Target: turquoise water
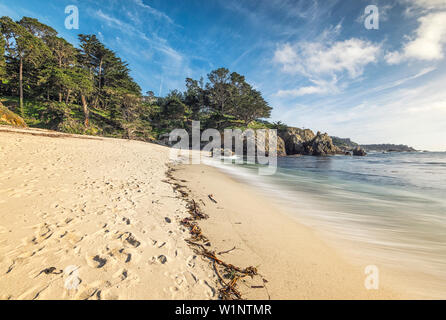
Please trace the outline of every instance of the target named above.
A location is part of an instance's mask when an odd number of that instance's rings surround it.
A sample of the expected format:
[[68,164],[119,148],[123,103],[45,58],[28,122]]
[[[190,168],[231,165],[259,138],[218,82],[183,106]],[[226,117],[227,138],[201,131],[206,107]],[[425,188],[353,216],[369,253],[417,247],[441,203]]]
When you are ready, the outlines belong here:
[[278,170],[274,176],[257,176],[257,167],[245,165],[220,165],[222,169],[242,180],[253,185],[272,199],[301,221],[321,230],[334,239],[350,242],[355,249],[372,264],[385,264],[396,269],[413,270],[436,278],[435,284],[442,293],[446,287],[446,153],[416,153],[377,153],[362,157],[335,156],[331,157],[286,157],[278,159]]

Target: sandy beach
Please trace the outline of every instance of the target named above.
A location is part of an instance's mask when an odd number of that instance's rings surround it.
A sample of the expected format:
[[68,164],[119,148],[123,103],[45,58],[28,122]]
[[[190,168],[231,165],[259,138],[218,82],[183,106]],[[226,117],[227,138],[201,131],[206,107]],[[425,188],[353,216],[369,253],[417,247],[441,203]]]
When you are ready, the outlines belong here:
[[[136,141],[58,134],[40,130],[16,130],[9,127],[0,127],[0,299],[217,299],[219,286],[217,277],[210,261],[197,255],[185,241],[191,235],[179,222],[188,215],[186,203],[165,179],[169,166],[169,148]],[[365,290],[364,266],[351,265],[311,230],[280,211],[252,190],[215,169],[204,165],[175,166],[173,176],[184,183],[193,198],[210,217],[198,223],[214,249],[226,262],[242,267],[255,266],[265,281],[261,286],[256,279],[240,281],[239,290],[246,299],[387,299],[412,298],[382,272],[380,290]]]
[[33,130],[25,134],[0,132],[0,299],[206,299],[215,298],[214,274],[206,262],[198,259],[184,241],[189,235],[180,229],[178,221],[187,214],[183,201],[177,198],[171,186],[164,182],[168,155],[167,148],[142,142],[97,138],[60,136],[53,137],[28,134],[52,134],[45,131]]

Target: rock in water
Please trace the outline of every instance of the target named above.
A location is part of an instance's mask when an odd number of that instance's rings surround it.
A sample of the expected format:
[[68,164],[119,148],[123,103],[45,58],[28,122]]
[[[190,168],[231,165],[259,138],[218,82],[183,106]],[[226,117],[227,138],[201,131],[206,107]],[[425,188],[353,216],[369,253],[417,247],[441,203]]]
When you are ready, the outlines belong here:
[[356,156],[366,156],[367,154],[364,149],[363,149],[360,147],[355,147],[357,148],[353,149],[353,155]]
[[334,145],[330,136],[325,133],[323,134],[319,132],[315,135],[310,129],[302,129],[289,127],[279,132],[285,143],[286,153],[289,155],[293,155],[300,154],[305,155],[324,156],[338,154],[342,154],[341,149]]
[[14,126],[23,128],[27,128],[27,126],[24,120],[18,115],[11,111],[7,108],[0,102],[0,124],[8,124]]
[[283,139],[285,148],[286,154],[290,155],[299,154],[304,154],[305,152],[304,148],[304,144],[312,140],[315,136],[313,132],[309,129],[303,129],[291,127],[287,127],[286,129],[279,132],[279,136]]
[[265,131],[264,135],[261,131],[257,131],[259,132],[256,132],[256,138],[255,140],[256,150],[258,150],[265,153],[266,157],[270,154],[269,146],[269,142],[270,138],[275,138],[277,139],[277,146],[276,144],[277,152],[277,156],[286,156],[287,154],[284,141],[278,134],[276,135],[271,135],[271,137],[268,131]]
[[316,136],[311,141],[304,143],[305,154],[317,156],[323,156],[332,155],[336,154],[341,153],[341,150],[333,144],[332,139],[326,133],[322,134],[323,133],[318,132]]
[[286,156],[287,154],[284,140],[279,136],[277,136],[277,155],[280,156]]
[[[270,155],[269,144],[270,139],[270,135],[269,131],[263,131],[258,130],[253,136],[247,135],[242,138],[243,144],[243,154],[246,155],[250,146],[254,146],[255,148],[254,152],[257,154],[257,152],[264,153],[266,157]],[[277,156],[286,156],[287,154],[284,140],[278,135],[271,135],[271,138],[277,138]],[[235,140],[233,136],[232,141],[232,149],[233,155],[236,151],[235,146]],[[221,140],[223,144],[225,140],[224,133],[223,132]]]

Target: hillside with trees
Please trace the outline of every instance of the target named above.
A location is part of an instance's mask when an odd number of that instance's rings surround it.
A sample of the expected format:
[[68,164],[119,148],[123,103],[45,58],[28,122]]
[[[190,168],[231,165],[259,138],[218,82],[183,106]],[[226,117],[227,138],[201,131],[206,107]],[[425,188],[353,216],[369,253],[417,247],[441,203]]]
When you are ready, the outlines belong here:
[[174,90],[164,97],[155,97],[152,91],[143,96],[140,87],[131,76],[128,64],[119,57],[117,53],[109,49],[94,35],[79,34],[79,47],[74,46],[58,35],[57,31],[33,18],[25,17],[17,22],[8,17],[1,17],[0,22],[0,99],[4,106],[24,119],[28,126],[50,129],[70,133],[97,135],[152,141],[175,128],[189,128],[192,120],[200,120],[203,128],[214,128],[221,129],[229,127],[265,126],[269,124],[255,120],[270,117],[271,108],[259,92],[247,83],[244,76],[223,67],[209,73],[206,80],[186,79],[186,92]]
[[417,151],[417,150],[409,146],[400,144],[401,145],[391,144],[372,144],[368,145],[361,145],[361,148],[362,147],[369,152],[413,152]]
[[[277,129],[279,134],[278,145],[278,155],[295,154],[326,155],[340,153],[359,146],[349,139],[343,139],[287,126],[281,122],[275,123],[268,122],[272,109],[259,91],[247,82],[244,76],[223,67],[212,71],[203,79],[185,78],[185,91],[172,90],[164,97],[156,97],[152,92],[142,93],[140,87],[131,76],[128,64],[120,58],[118,54],[104,45],[95,35],[79,34],[77,47],[59,36],[57,31],[33,18],[23,17],[19,22],[5,16],[0,19],[0,123],[49,129],[69,133],[95,135],[146,141],[165,141],[167,134],[178,127],[190,131],[192,121],[201,121],[201,129],[214,128],[221,130],[228,128],[252,129],[267,128]],[[393,151],[395,146],[383,146]],[[377,146],[363,146],[372,149]]]

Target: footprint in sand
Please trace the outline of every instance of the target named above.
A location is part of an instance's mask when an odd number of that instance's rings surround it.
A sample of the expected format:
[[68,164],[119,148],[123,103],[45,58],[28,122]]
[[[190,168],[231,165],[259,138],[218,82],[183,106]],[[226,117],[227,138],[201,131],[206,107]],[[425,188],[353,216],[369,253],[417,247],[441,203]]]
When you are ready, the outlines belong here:
[[149,262],[149,264],[161,264],[163,265],[167,263],[168,262],[168,258],[164,255],[160,255],[156,256],[152,256]]
[[87,300],[93,298],[96,294],[96,298],[99,299],[100,299],[100,293],[98,296],[97,293],[101,291],[98,288],[94,287],[86,287],[86,288],[81,290],[76,294],[75,299],[76,300]]
[[40,226],[39,230],[36,232],[36,236],[31,239],[31,242],[34,244],[38,244],[43,241],[49,239],[53,234],[53,233],[48,224],[44,223],[44,224]]
[[117,260],[124,263],[129,263],[132,259],[132,253],[129,252],[124,249],[126,248],[114,248],[116,249],[109,250],[108,255]]
[[197,256],[193,255],[194,256],[190,256],[186,259],[186,263],[189,268],[193,268],[195,267],[196,261]]
[[133,234],[129,232],[126,232],[117,237],[119,239],[125,243],[129,244],[135,248],[140,246],[141,244],[141,242],[136,239],[133,235]]
[[88,265],[93,268],[100,268],[104,267],[105,264],[106,266],[107,260],[107,259],[99,255],[94,255],[96,256],[86,256],[86,260]]

